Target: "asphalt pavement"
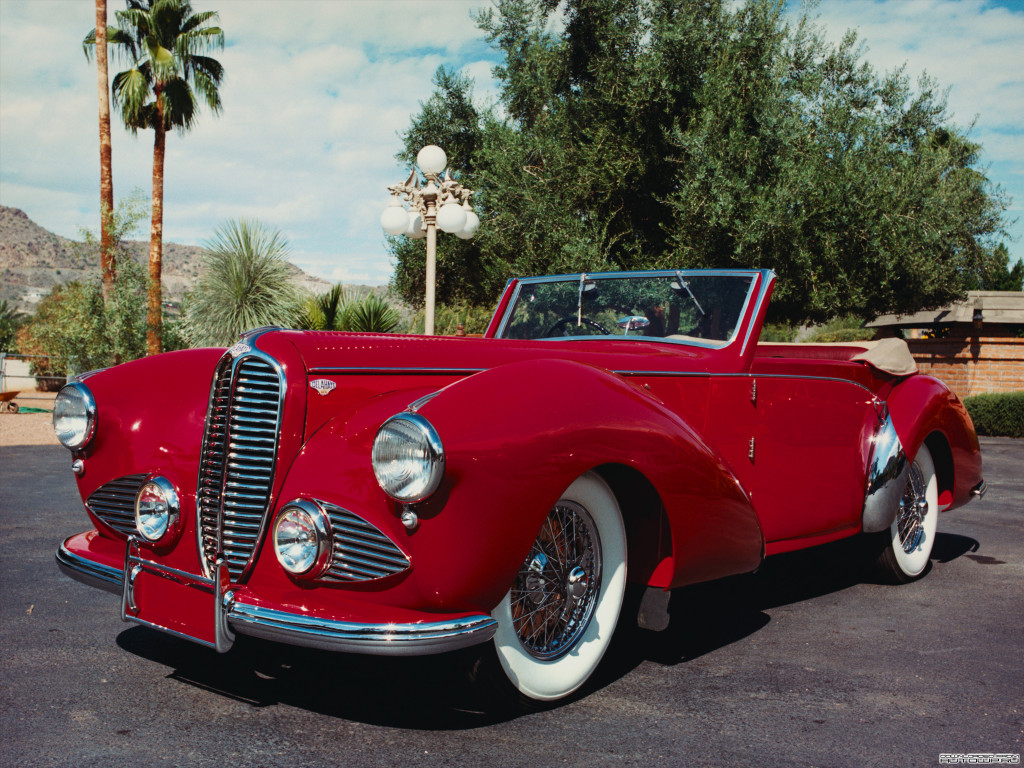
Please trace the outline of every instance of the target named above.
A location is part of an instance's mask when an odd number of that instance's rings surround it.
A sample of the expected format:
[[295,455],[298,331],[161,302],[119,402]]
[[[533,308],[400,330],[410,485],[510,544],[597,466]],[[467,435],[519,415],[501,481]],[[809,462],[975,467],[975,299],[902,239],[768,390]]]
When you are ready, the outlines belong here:
[[597,676],[579,696],[550,710],[513,717],[502,713],[462,683],[463,655],[391,660],[290,648],[245,638],[226,656],[139,626],[121,623],[117,597],[64,578],[55,567],[54,552],[64,538],[89,527],[71,476],[69,453],[58,447],[0,447],[0,766],[290,766],[750,766],[935,766],[943,754],[1024,752],[1024,440],[982,438],[988,496],[942,516],[930,571],[921,581],[897,587],[875,583],[859,565],[860,549],[847,542],[770,559],[757,574],[679,590],[671,598],[672,625],[662,634],[637,630],[616,642]]

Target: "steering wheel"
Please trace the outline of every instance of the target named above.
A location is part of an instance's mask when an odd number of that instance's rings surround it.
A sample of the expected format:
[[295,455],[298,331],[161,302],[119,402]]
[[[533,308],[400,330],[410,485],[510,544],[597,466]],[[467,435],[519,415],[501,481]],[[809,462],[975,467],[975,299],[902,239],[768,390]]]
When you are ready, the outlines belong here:
[[[558,335],[572,335],[564,333],[556,333],[561,327],[577,324],[577,318],[572,316],[567,316],[555,322],[547,332],[544,337],[546,338]],[[582,318],[581,323],[606,335],[612,335],[611,331],[607,329],[599,323],[587,318]]]

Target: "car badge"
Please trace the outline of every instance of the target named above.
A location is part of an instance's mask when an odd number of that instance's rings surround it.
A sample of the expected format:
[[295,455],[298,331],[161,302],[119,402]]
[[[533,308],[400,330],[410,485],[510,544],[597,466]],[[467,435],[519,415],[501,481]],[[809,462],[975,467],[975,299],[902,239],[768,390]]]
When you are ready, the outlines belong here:
[[243,342],[238,342],[226,351],[234,358],[237,358],[241,354],[252,351],[252,347]]
[[325,396],[337,387],[336,382],[326,379],[317,379],[310,382],[310,387],[316,390],[321,396]]

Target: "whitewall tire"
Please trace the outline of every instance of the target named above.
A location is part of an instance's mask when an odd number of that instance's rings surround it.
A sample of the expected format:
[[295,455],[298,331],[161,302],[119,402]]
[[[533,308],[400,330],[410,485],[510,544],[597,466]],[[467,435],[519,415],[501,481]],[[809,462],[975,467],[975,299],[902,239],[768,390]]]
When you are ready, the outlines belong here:
[[886,543],[879,557],[879,563],[885,575],[896,582],[905,583],[920,577],[928,567],[937,532],[938,512],[938,489],[934,463],[927,447],[923,443],[915,457],[893,522],[888,531],[880,536],[886,536]]
[[538,702],[554,701],[573,693],[593,674],[609,645],[621,611],[626,580],[626,537],[620,510],[610,487],[592,471],[574,481],[549,513],[510,591],[493,612],[499,625],[493,641],[501,673],[521,697]]

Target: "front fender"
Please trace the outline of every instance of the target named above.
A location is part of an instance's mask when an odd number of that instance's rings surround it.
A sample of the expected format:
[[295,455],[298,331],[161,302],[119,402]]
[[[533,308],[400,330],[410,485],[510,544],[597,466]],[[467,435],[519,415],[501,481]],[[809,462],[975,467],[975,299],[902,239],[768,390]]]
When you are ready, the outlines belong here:
[[[422,393],[388,393],[336,417],[305,444],[286,478],[281,501],[304,495],[333,503],[365,518],[392,538],[410,557],[411,571],[380,582],[346,586],[352,596],[397,606],[440,611],[491,610],[507,592],[550,509],[573,480],[590,469],[611,464],[630,467],[647,477],[662,499],[671,528],[671,556],[661,570],[661,586],[674,586],[755,569],[760,563],[764,544],[756,516],[739,482],[693,430],[645,391],[602,369],[567,361],[541,360],[515,363],[481,372],[445,387],[418,409],[435,427],[445,448],[446,473],[435,495],[415,506],[420,525],[410,533],[399,521],[403,507],[387,498],[377,485],[369,459],[373,438],[382,422],[403,409]],[[252,578],[273,580],[284,590],[282,576],[258,567]]]

